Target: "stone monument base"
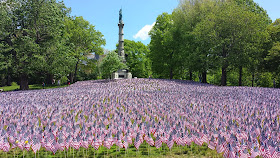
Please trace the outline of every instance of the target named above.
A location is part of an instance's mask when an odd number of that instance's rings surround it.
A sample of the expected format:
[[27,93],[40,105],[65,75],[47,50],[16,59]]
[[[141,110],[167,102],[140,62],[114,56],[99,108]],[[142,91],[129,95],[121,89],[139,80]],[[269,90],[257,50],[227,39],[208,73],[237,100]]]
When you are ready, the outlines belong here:
[[132,75],[129,71],[128,73],[128,70],[123,69],[120,69],[116,72],[112,73],[112,79],[132,79]]

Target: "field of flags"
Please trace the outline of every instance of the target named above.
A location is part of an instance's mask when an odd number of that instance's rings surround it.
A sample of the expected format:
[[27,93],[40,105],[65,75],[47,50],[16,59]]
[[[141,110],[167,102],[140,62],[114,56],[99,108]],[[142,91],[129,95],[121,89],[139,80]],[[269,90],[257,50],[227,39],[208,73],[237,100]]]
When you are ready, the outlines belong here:
[[7,152],[16,148],[22,150],[36,152],[43,148],[54,153],[61,151],[66,151],[70,148],[79,149],[92,147],[97,150],[102,146],[109,149],[114,145],[126,149],[132,144],[137,150],[141,144],[145,142],[159,149],[165,143],[171,150],[175,143],[180,146],[190,145],[192,142],[201,146],[204,142],[211,149],[223,154],[223,156],[231,158],[238,157],[254,157],[258,156],[275,158],[280,157],[280,127],[279,123],[280,109],[280,89],[243,87],[221,87],[188,81],[152,79],[132,79],[130,80],[117,80],[113,81],[105,80],[88,81],[78,82],[68,87],[62,88],[25,91],[19,91],[0,93],[0,150]]

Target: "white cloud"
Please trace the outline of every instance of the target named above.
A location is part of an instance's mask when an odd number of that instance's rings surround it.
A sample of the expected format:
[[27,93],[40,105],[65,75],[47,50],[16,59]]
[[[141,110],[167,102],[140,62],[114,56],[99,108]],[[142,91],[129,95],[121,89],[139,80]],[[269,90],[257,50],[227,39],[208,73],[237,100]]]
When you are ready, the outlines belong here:
[[151,25],[146,25],[133,36],[134,39],[140,38],[142,40],[147,40],[149,37],[148,32],[149,34],[149,32],[155,24],[155,22]]

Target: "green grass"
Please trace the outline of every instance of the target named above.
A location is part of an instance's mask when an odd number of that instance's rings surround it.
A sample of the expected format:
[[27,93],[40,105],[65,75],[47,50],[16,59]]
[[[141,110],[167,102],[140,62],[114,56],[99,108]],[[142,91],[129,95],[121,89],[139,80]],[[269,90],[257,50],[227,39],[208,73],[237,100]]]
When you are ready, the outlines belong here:
[[[19,90],[20,88],[20,86],[18,85],[14,85],[12,86],[8,86],[0,87],[0,89],[3,89],[5,91],[12,91]],[[29,88],[30,90],[43,89],[42,85],[38,84],[32,84],[34,85],[29,85]],[[66,87],[68,85],[63,85],[59,86],[55,85],[47,85],[46,84],[45,89],[56,88]]]
[[[223,154],[218,154],[217,152],[212,150],[208,148],[206,144],[199,146],[193,143],[191,146],[176,146],[176,143],[170,151],[166,144],[162,144],[164,145],[159,150],[154,147],[148,147],[148,145],[145,141],[139,148],[138,152],[133,145],[130,145],[128,150],[126,152],[123,148],[119,149],[115,144],[112,148],[108,150],[108,149],[102,146],[97,151],[92,147],[87,148],[89,149],[81,148],[78,150],[71,148],[67,151],[58,151],[55,155],[51,152],[47,152],[43,147],[36,155],[37,158],[54,158],[75,157],[81,157],[92,158],[94,157],[98,158],[129,157],[136,157],[143,158],[147,157],[152,158],[165,157],[192,158],[190,157],[201,158],[221,158]],[[7,153],[0,151],[0,158],[11,157],[23,157],[23,151],[17,148],[12,150]],[[28,158],[35,157],[34,151],[24,151],[24,158]]]

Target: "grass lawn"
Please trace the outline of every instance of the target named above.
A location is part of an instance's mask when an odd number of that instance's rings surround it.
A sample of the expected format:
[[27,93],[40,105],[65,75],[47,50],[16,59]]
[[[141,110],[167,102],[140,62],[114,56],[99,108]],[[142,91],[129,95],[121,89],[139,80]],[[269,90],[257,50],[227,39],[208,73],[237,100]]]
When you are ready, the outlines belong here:
[[[0,87],[0,89],[3,89],[5,91],[10,91],[19,90],[20,88],[20,86],[19,85],[15,85],[13,86],[8,86]],[[40,84],[36,84],[32,85],[29,85],[29,89],[32,90],[39,89],[43,89],[42,85]],[[66,87],[68,85],[63,85],[59,86],[55,85],[47,85],[46,84],[45,89],[56,88]]]
[[[123,148],[119,150],[119,149],[116,145],[112,146],[109,150],[102,146],[97,151],[92,147],[87,148],[89,149],[81,148],[78,150],[71,148],[67,151],[58,151],[55,155],[51,152],[47,152],[43,147],[36,155],[36,158],[50,158],[79,157],[94,158],[94,157],[98,158],[129,157],[134,157],[143,158],[147,157],[154,158],[162,157],[167,158],[189,158],[193,157],[198,158],[219,158],[223,157],[222,154],[218,154],[217,152],[212,150],[208,148],[206,144],[199,146],[193,143],[191,146],[178,146],[177,147],[175,143],[171,151],[165,143],[159,150],[154,147],[149,147],[146,142],[139,147],[139,151],[136,151],[136,148],[131,144],[126,152]],[[11,157],[23,157],[23,151],[17,148],[12,150],[7,153],[0,151],[0,158]],[[24,151],[24,158],[28,158],[35,157],[34,152],[30,149],[32,151]]]

